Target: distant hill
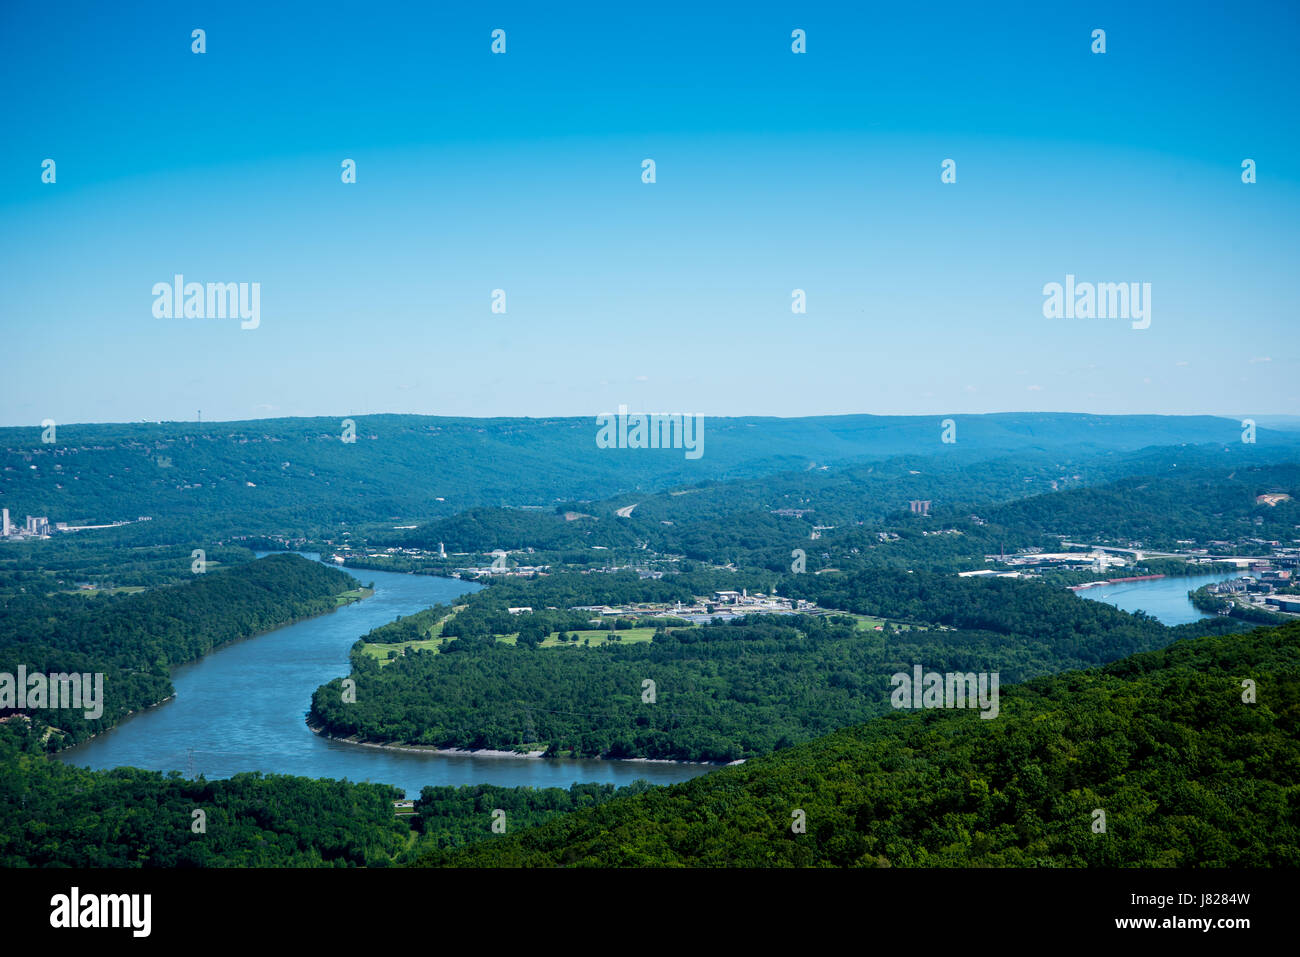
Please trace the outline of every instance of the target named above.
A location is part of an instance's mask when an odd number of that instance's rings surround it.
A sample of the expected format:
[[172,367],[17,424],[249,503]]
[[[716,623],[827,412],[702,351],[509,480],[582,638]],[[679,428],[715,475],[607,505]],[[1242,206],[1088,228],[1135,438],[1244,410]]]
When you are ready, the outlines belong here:
[[[643,541],[655,550],[704,560],[737,559],[756,548],[790,549],[792,539],[806,540],[814,527],[837,529],[823,534],[828,546],[855,526],[907,520],[909,500],[929,500],[934,521],[969,526],[965,520],[974,509],[997,525],[1000,543],[1036,544],[1059,533],[1133,538],[1172,545],[1181,537],[1292,539],[1300,537],[1295,509],[1300,496],[1300,466],[1270,463],[1284,458],[1300,462],[1300,447],[1281,444],[1259,447],[1238,443],[1082,453],[1067,449],[1023,451],[992,458],[973,452],[901,457],[776,473],[756,478],[704,482],[660,492],[629,492],[596,502],[564,504],[541,510],[478,508],[389,536],[392,542],[435,550],[441,542],[452,552],[532,548],[547,550],[632,547]],[[1255,495],[1275,490],[1293,497],[1257,504]],[[1232,513],[1220,532],[1215,524],[1225,508]]]
[[1300,540],[1300,464],[1264,467],[1223,469],[1166,469],[1162,474],[1133,476],[1103,485],[1068,490],[1056,495],[1038,496],[984,511],[986,519],[999,525],[1043,535],[1055,532],[1081,538],[1141,541],[1147,548],[1180,549],[1179,539],[1194,539],[1200,542],[1251,538],[1288,544]]
[[1257,424],[1272,430],[1296,432],[1300,430],[1300,416],[1290,415],[1258,415],[1254,417]]
[[[759,477],[782,471],[814,469],[832,462],[865,462],[908,454],[974,462],[1011,453],[1068,451],[1072,456],[1130,451],[1154,445],[1241,444],[1239,422],[1215,417],[1097,416],[1062,413],[1011,413],[956,417],[956,444],[941,443],[941,416],[840,416],[805,418],[706,418],[702,458],[688,460],[683,450],[598,449],[594,418],[476,419],[397,415],[357,416],[355,443],[342,442],[342,419],[273,419],[242,422],[84,425],[59,425],[54,443],[43,444],[39,427],[0,429],[0,502],[18,520],[31,513],[74,524],[96,524],[148,515],[160,522],[175,520],[187,535],[199,527],[218,532],[276,529],[289,532],[336,527],[339,523],[430,521],[478,506],[546,506],[713,481]],[[1300,447],[1300,434],[1260,430],[1256,447],[1260,456]]]

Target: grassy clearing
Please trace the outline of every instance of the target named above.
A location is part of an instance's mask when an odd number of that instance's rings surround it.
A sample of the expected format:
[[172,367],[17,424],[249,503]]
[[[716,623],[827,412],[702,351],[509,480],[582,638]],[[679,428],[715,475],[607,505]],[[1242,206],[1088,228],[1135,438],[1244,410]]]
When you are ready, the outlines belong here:
[[882,627],[887,623],[885,619],[867,615],[855,614],[851,616],[857,621],[856,629],[860,631],[874,631],[878,627]]
[[[882,632],[888,632],[893,630],[904,631],[930,631],[930,626],[895,621],[891,622],[885,619],[867,615],[857,614],[850,615],[857,621],[856,630],[867,632],[874,632],[878,629]],[[941,626],[939,630],[944,630]]]
[[107,589],[98,588],[90,589],[70,589],[60,590],[60,594],[75,594],[90,597],[101,595],[132,594],[143,592],[147,589],[143,586],[121,586]]
[[336,596],[336,606],[340,606],[369,597],[374,594],[373,589],[359,587],[359,588],[348,590]]
[[[439,637],[422,640],[416,640],[398,643],[369,643],[362,646],[361,651],[377,660],[382,665],[389,663],[391,659],[402,656],[410,648],[435,651],[444,643],[445,639]],[[389,651],[396,652],[390,656]]]
[[[649,642],[652,638],[656,629],[652,627],[637,627],[628,629],[619,629],[616,633],[619,637],[621,643]],[[615,633],[605,630],[577,630],[567,633],[577,635],[579,640],[576,645],[581,646],[588,640],[591,646],[596,646],[608,643],[610,636]],[[541,643],[541,647],[551,647],[571,645],[576,643],[559,641],[559,632],[551,634]]]
[[[374,643],[362,645],[361,651],[377,660],[382,666],[403,655],[411,648],[437,652],[448,639],[440,637],[433,637],[426,639],[395,643]],[[579,642],[560,642],[558,633],[552,633],[540,644],[543,648],[566,647],[593,647],[608,643],[611,631],[590,629],[568,632],[579,636]],[[656,629],[649,626],[618,630],[620,643],[642,643],[651,641]],[[518,634],[497,636],[498,643],[517,644]],[[441,631],[441,621],[435,630]],[[390,656],[390,651],[396,653]]]

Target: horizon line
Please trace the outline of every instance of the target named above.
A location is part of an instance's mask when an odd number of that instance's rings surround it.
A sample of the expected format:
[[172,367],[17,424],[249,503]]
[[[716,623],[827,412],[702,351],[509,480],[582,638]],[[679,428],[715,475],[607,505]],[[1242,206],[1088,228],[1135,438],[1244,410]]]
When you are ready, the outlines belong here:
[[[689,413],[713,419],[763,419],[790,421],[841,418],[963,418],[1017,415],[1059,415],[1109,419],[1124,418],[1213,418],[1240,421],[1244,418],[1275,418],[1300,420],[1299,412],[1254,412],[1247,414],[1212,412],[1093,412],[1070,410],[1005,409],[996,411],[891,413],[873,412],[834,412],[799,415]],[[466,416],[437,413],[384,411],[380,412],[266,416],[245,418],[183,419],[168,419],[94,420],[57,422],[57,427],[122,425],[191,426],[296,420],[326,419],[335,420],[386,417],[405,417],[468,421],[500,421],[593,420],[603,415],[615,415],[609,412],[571,414]],[[42,429],[42,422],[0,425],[0,429]],[[630,410],[628,414],[651,414],[645,411]]]

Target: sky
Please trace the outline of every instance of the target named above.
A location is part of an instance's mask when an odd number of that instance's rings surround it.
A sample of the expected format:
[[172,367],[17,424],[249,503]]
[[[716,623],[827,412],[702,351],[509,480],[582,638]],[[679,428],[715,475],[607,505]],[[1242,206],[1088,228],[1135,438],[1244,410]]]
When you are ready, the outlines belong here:
[[[1300,130],[1295,63],[1300,4],[922,4],[378,5],[92,2],[0,5],[0,424],[217,419],[394,412],[478,416],[591,416],[618,408],[717,415],[944,414],[1012,411],[1258,415],[1300,412],[1300,348],[1296,337],[1300,202]],[[1045,285],[1077,281],[1150,284],[1150,322],[1044,316]],[[156,317],[154,287],[179,273],[190,283],[259,283],[260,319]],[[1256,183],[1242,183],[1242,160],[1255,160]],[[806,53],[791,52],[793,30],[805,30]],[[206,53],[192,52],[192,30],[205,30]],[[493,30],[505,30],[505,54],[491,52]],[[356,162],[356,182],[341,182],[345,159]],[[492,312],[493,290],[505,291],[505,314]],[[807,312],[792,312],[794,289],[804,290]],[[643,159],[655,160],[655,183],[643,182]],[[955,161],[956,182],[940,181],[946,159]],[[42,182],[44,160],[55,160],[55,182]],[[1105,53],[1093,53],[1095,29],[1105,30]]]

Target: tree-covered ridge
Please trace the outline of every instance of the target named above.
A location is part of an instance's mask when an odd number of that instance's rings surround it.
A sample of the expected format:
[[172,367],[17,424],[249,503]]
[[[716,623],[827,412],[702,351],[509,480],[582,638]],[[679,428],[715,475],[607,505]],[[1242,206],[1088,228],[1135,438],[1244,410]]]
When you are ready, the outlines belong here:
[[1109,541],[1138,540],[1149,548],[1180,549],[1179,539],[1236,541],[1249,538],[1290,544],[1300,536],[1300,464],[1191,471],[1187,474],[1135,475],[1107,484],[1022,500],[988,510],[985,516],[990,522],[1038,534],[1057,533]]
[[[742,479],[842,462],[913,456],[973,463],[1006,454],[1049,453],[1070,460],[1132,452],[1154,444],[1230,444],[1229,454],[1245,462],[1265,460],[1298,444],[1295,435],[1260,429],[1258,446],[1243,446],[1235,422],[1217,417],[1117,416],[1018,413],[954,417],[960,434],[956,446],[940,443],[940,418],[927,416],[841,416],[793,419],[751,417],[706,419],[704,457],[686,461],[680,450],[598,449],[591,418],[477,419],[400,415],[355,416],[355,441],[346,441],[343,418],[295,418],[206,423],[60,424],[53,443],[42,442],[42,428],[0,428],[0,496],[15,516],[38,515],[82,525],[152,516],[152,534],[180,544],[200,532],[221,537],[237,534],[308,534],[348,523],[443,519],[477,506],[552,505],[724,480]],[[917,498],[925,488],[899,488]]]
[[[1300,465],[1275,463],[1290,447],[1254,451],[1246,446],[1149,449],[1126,454],[1050,454],[1038,451],[984,461],[966,450],[946,456],[909,456],[862,464],[775,474],[756,480],[715,481],[656,493],[628,493],[591,503],[566,502],[544,512],[482,507],[408,531],[377,531],[372,539],[380,544],[477,555],[436,560],[391,556],[373,567],[434,570],[486,563],[492,550],[510,550],[506,564],[592,566],[635,563],[659,556],[783,572],[789,569],[794,548],[806,551],[808,571],[893,567],[959,571],[985,567],[986,556],[1033,547],[1056,552],[1064,539],[1183,551],[1198,544],[1218,554],[1260,554],[1260,540],[1293,544],[1300,539]],[[908,502],[919,499],[932,503],[928,516],[911,515]]]
[[[899,713],[684,783],[565,816],[543,826],[457,851],[431,853],[422,863],[434,866],[1003,866],[1300,867],[1300,622],[1276,628],[1190,640],[1090,671],[1066,673],[1003,690],[1000,718],[986,721],[967,710]],[[791,829],[798,810],[807,824],[803,834]],[[1254,704],[1244,701],[1246,679],[1254,683]]]
[[[904,630],[865,628],[852,616],[753,616],[730,623],[690,628],[661,628],[650,643],[538,648],[535,641],[502,644],[494,638],[508,629],[524,633],[533,618],[543,618],[542,631],[563,626],[564,603],[556,611],[511,615],[501,606],[504,599],[544,608],[545,596],[580,595],[582,582],[596,588],[606,576],[565,576],[493,587],[470,597],[461,612],[441,627],[444,635],[459,635],[439,650],[414,650],[384,666],[357,650],[352,656],[355,701],[343,693],[342,678],[323,686],[313,694],[311,721],[333,735],[372,741],[445,747],[534,749],[588,756],[727,761],[766,753],[890,711],[888,678],[917,664],[940,671],[998,672],[1004,683],[1101,663],[1172,642],[1194,629],[1227,631],[1245,626],[1225,620],[1179,629],[1041,584],[1004,579],[985,580],[896,573],[878,576],[806,576],[803,593],[827,607],[919,623]],[[670,575],[658,582],[627,576],[627,588],[671,597],[679,587]],[[646,701],[647,681],[653,682],[654,702]]]
[[[80,607],[81,601],[64,601],[69,595],[75,599],[115,597],[122,593],[193,580],[193,548],[202,546],[208,571],[254,560],[250,548],[203,543],[167,546],[123,541],[123,529],[97,531],[94,535],[70,534],[47,540],[10,541],[0,548],[0,605],[12,606],[11,602],[24,596],[33,605],[46,602],[53,609]],[[91,590],[82,591],[80,585],[91,585]]]
[[20,664],[30,673],[103,672],[104,714],[88,720],[80,710],[23,709],[34,720],[63,732],[51,737],[51,746],[71,745],[114,725],[128,713],[157,703],[172,693],[169,668],[201,656],[229,641],[258,634],[293,621],[335,609],[340,595],[358,584],[348,574],[292,554],[279,554],[233,567],[195,575],[186,583],[91,602],[70,597],[53,615],[48,607],[15,596],[0,603],[0,672],[17,674]]

